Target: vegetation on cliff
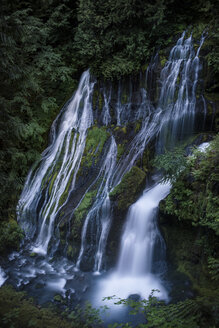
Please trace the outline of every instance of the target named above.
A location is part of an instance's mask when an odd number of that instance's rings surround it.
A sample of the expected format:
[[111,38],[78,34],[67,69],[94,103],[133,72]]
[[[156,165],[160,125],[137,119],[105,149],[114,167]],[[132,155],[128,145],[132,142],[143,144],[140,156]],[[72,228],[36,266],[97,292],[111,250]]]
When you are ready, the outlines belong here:
[[[173,266],[174,272],[183,274],[188,277],[192,284],[192,288],[197,296],[194,300],[199,306],[201,312],[205,319],[209,318],[209,326],[219,323],[216,313],[218,310],[217,304],[219,300],[219,295],[217,286],[219,278],[218,261],[219,255],[218,251],[219,243],[218,199],[219,177],[218,165],[219,163],[219,136],[218,134],[203,153],[197,149],[193,151],[192,155],[185,157],[185,152],[181,149],[175,153],[178,154],[175,164],[177,176],[172,175],[173,161],[168,166],[168,162],[171,157],[171,153],[167,153],[156,159],[155,163],[164,169],[164,177],[171,180],[173,185],[170,193],[165,200],[161,202],[160,209],[160,226],[166,242],[168,263]],[[172,160],[176,157],[172,156]]]
[[[165,214],[174,215],[180,220],[190,220],[193,226],[203,226],[212,229],[219,236],[219,202],[218,198],[219,182],[219,135],[217,135],[205,152],[195,150],[192,155],[188,156],[187,158],[183,155],[182,150],[176,150],[172,156],[168,153],[163,156],[163,160],[165,173],[165,177],[171,179],[173,166],[177,172],[176,180],[173,182],[173,186],[171,192],[163,203],[162,208]],[[171,157],[171,164],[167,164],[170,160],[170,155]]]

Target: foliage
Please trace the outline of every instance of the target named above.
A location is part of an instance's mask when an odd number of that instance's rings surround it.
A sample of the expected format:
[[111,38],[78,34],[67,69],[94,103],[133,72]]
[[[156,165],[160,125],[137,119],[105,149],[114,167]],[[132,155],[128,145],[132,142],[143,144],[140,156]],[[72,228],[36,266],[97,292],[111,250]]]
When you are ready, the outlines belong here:
[[186,160],[185,151],[183,147],[179,147],[177,148],[176,148],[172,151],[165,152],[164,154],[158,155],[154,158],[153,163],[153,167],[154,165],[157,169],[162,170],[163,176],[164,181],[170,181],[172,182],[176,180],[179,176],[182,170],[186,168]]
[[208,266],[209,272],[211,276],[212,279],[215,280],[219,280],[219,259],[216,259],[212,257],[209,257],[208,260]]
[[83,220],[87,214],[89,209],[93,203],[94,200],[97,192],[97,190],[95,190],[87,192],[79,205],[76,209],[74,213],[74,222],[72,228],[72,235],[74,239],[78,239],[80,235],[81,229],[83,224]]
[[15,249],[15,250],[19,248],[19,245],[23,236],[23,234],[21,228],[20,228],[15,220],[11,219],[10,221],[6,222],[1,222],[0,225],[0,253],[3,254],[7,253],[10,251]]
[[106,141],[110,134],[106,131],[105,127],[101,127],[93,126],[88,131],[85,148],[84,154],[82,159],[82,163],[81,165],[82,167],[84,162],[87,167],[91,167],[93,161],[96,163],[103,149],[103,147]]
[[[78,25],[75,36],[75,43],[76,49],[81,60],[85,62],[92,70],[96,76],[103,76],[107,79],[117,78],[134,72],[138,72],[145,63],[148,63],[153,53],[160,48],[168,47],[173,41],[172,37],[177,33],[181,33],[189,26],[193,26],[198,37],[200,37],[199,30],[208,29],[210,42],[209,46],[211,50],[213,42],[218,40],[218,23],[214,13],[217,6],[217,2],[212,0],[207,2],[202,0],[192,3],[188,1],[168,0],[145,1],[139,0],[110,0],[103,2],[99,0],[95,1],[89,0],[80,0],[77,10],[78,18]],[[209,65],[212,66],[213,70],[218,71],[218,64],[217,55],[211,51],[208,58]]]
[[163,209],[165,213],[177,216],[181,220],[191,220],[194,225],[206,226],[214,230],[217,235],[219,235],[219,222],[218,218],[219,216],[218,209],[219,207],[217,194],[219,178],[218,166],[219,158],[219,135],[217,135],[214,140],[204,153],[197,150],[193,156],[189,156],[187,162],[186,169],[179,175],[177,180],[173,184],[173,188],[163,204]]
[[71,93],[76,84],[72,75],[76,70],[72,60],[72,46],[74,19],[75,19],[74,6],[68,1],[61,2],[53,0],[48,3],[43,1],[33,2],[28,0],[22,1],[9,1],[3,0],[1,4],[0,19],[0,46],[1,56],[0,81],[1,87],[0,102],[1,108],[0,141],[1,150],[0,155],[0,214],[7,218],[8,212],[13,212],[27,172],[33,162],[40,158],[40,153],[46,145],[48,131],[60,105]]
[[125,174],[121,182],[111,191],[109,197],[113,200],[117,200],[118,204],[118,209],[125,211],[130,205],[134,203],[137,198],[142,186],[145,182],[146,175],[144,171],[143,171],[139,168],[135,166],[134,165],[129,172]]
[[0,324],[2,328],[28,328],[32,327],[52,328],[56,327],[65,328],[79,328],[100,327],[101,321],[99,315],[99,311],[92,308],[90,304],[88,304],[83,308],[78,307],[71,313],[67,308],[62,314],[58,313],[56,308],[50,309],[35,305],[32,299],[28,298],[24,292],[17,292],[10,286],[5,286],[0,289]]
[[[200,323],[202,323],[202,317],[201,308],[196,300],[187,300],[179,302],[175,304],[169,304],[167,305],[153,296],[154,290],[147,300],[136,301],[129,299],[121,299],[114,296],[105,298],[106,299],[115,299],[115,304],[128,306],[131,309],[130,314],[136,315],[140,313],[145,315],[145,322],[134,326],[136,327],[141,328],[148,328],[146,327],[155,328],[182,328],[187,327],[191,328],[206,327]],[[130,328],[133,326],[126,323],[118,325],[111,325],[111,328],[118,327],[124,328],[126,327]]]

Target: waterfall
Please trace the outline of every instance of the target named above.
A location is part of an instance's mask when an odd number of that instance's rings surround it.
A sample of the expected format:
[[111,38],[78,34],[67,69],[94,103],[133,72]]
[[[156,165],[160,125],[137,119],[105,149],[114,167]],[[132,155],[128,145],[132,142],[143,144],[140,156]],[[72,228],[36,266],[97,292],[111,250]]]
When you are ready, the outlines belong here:
[[111,221],[111,208],[110,204],[109,195],[111,179],[114,169],[116,163],[117,151],[117,146],[114,137],[111,137],[111,143],[103,164],[100,171],[98,178],[101,177],[102,180],[97,193],[95,202],[88,213],[85,220],[82,231],[81,243],[81,247],[76,265],[77,268],[79,268],[87,245],[88,249],[92,246],[87,244],[86,238],[88,231],[88,224],[92,221],[96,221],[97,232],[96,233],[95,240],[91,240],[96,250],[95,258],[94,271],[99,272],[101,267],[106,244]]
[[[89,71],[83,73],[76,93],[64,107],[52,125],[51,134],[51,142],[48,148],[43,152],[41,161],[32,169],[27,178],[17,209],[19,222],[29,239],[34,241],[32,247],[33,252],[46,255],[54,235],[57,221],[62,210],[69,200],[71,195],[77,194],[77,185],[76,181],[87,141],[88,129],[95,124],[100,124],[104,125],[108,135],[99,163],[95,168],[95,178],[82,186],[79,199],[72,206],[71,213],[69,213],[69,222],[88,191],[96,184],[95,198],[87,212],[81,233],[81,243],[76,262],[76,270],[83,269],[85,263],[89,261],[92,265],[93,271],[99,273],[103,269],[108,235],[112,224],[112,207],[109,196],[110,191],[121,182],[123,177],[143,154],[149,142],[155,141],[157,152],[162,152],[164,148],[173,147],[175,142],[192,133],[196,111],[196,91],[200,67],[199,54],[204,38],[201,39],[200,45],[196,53],[193,47],[192,36],[186,39],[184,32],[171,51],[168,60],[161,72],[159,81],[160,85],[158,100],[156,104],[151,98],[152,73],[155,71],[158,60],[157,54],[148,67],[146,73],[145,87],[140,86],[137,97],[133,85],[129,83],[129,95],[122,99],[125,88],[120,81],[115,96],[112,86],[108,89],[103,89],[103,106],[101,113],[92,109],[92,100],[94,84],[91,80]],[[156,226],[156,210],[160,200],[164,198],[170,186],[157,183],[152,186],[150,190],[146,190],[139,200],[130,208],[123,233],[117,272],[126,272],[133,275],[151,273],[151,265],[153,258],[154,247],[158,241],[162,245],[162,239]],[[140,129],[127,140],[127,145],[119,160],[117,160],[117,146],[113,131],[135,120],[141,122]],[[133,100],[138,99],[132,114]],[[93,119],[99,116],[98,123]],[[135,247],[130,247],[134,240]],[[117,124],[115,129],[113,123]]]
[[118,263],[118,274],[123,275],[135,276],[150,273],[152,272],[152,264],[154,248],[157,241],[159,241],[159,245],[163,245],[163,241],[156,224],[156,216],[159,202],[166,197],[170,190],[171,186],[169,183],[158,183],[148,190],[146,190],[136,203],[131,206],[128,213],[124,230],[121,242],[120,253]]
[[112,87],[110,87],[108,98],[107,96],[105,90],[103,94],[104,98],[104,104],[101,115],[102,117],[102,121],[103,125],[109,126],[107,125],[109,125],[111,121],[110,110],[110,104],[112,91]]
[[[153,139],[157,139],[157,153],[162,152],[164,148],[173,147],[178,140],[182,140],[185,136],[190,135],[193,131],[196,106],[196,90],[198,79],[198,75],[200,68],[198,54],[205,38],[201,39],[200,46],[195,54],[192,42],[192,36],[185,40],[185,32],[171,51],[168,61],[162,70],[160,79],[161,83],[160,95],[157,107],[153,107],[147,98],[145,109],[147,113],[142,123],[141,129],[131,143],[128,151],[119,162],[114,173],[114,181],[115,185],[121,181],[123,174],[131,168],[136,160],[143,152],[148,142]],[[133,294],[137,293],[142,297],[147,298],[153,289],[160,289],[160,294],[154,294],[163,299],[167,299],[168,295],[159,278],[159,272],[154,272],[153,267],[155,248],[158,248],[162,256],[165,245],[157,225],[157,217],[159,202],[167,196],[172,186],[168,183],[154,182],[150,189],[146,189],[143,194],[129,209],[123,231],[120,248],[117,266],[113,273],[106,279],[102,280],[99,285],[98,296],[99,299],[105,295],[115,295],[122,298],[126,298]],[[148,78],[151,66],[147,71],[146,75]]]
[[[42,155],[42,159],[36,171],[31,171],[25,184],[18,206],[18,219],[26,234],[33,238],[34,231],[32,229],[38,225],[37,237],[33,251],[39,253],[46,254],[49,242],[53,233],[55,219],[60,208],[61,199],[66,190],[69,191],[74,188],[77,174],[85,146],[87,130],[93,123],[93,116],[91,104],[91,96],[94,84],[90,82],[89,70],[82,75],[78,89],[73,97],[55,121],[52,131],[52,142]],[[30,222],[32,221],[28,218],[32,216],[35,218],[35,222]],[[40,202],[43,202],[40,207],[39,214],[37,213]],[[43,191],[45,196],[43,197]]]
[[193,47],[192,36],[185,40],[184,41],[185,31],[171,51],[169,58],[164,67],[161,73],[160,82],[161,80],[161,88],[158,107],[163,113],[159,132],[158,147],[160,153],[166,147],[174,148],[173,147],[177,140],[181,140],[193,132],[194,122],[196,107],[196,90],[198,79],[198,74],[200,69],[199,56],[200,49],[204,41],[204,37],[201,38],[200,46],[195,54],[195,52]]

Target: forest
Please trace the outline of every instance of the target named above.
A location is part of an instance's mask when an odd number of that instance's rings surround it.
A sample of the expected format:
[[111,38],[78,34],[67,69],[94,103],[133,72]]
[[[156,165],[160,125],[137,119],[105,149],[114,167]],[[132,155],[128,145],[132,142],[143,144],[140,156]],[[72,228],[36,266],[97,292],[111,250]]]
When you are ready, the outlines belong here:
[[[111,327],[205,327],[216,328],[219,323],[219,292],[218,288],[219,272],[218,246],[219,242],[219,202],[218,198],[219,176],[219,133],[219,48],[218,1],[158,0],[95,0],[35,0],[2,0],[0,6],[0,102],[1,106],[0,140],[0,266],[10,274],[8,263],[10,254],[21,251],[37,263],[38,259],[35,250],[27,251],[26,245],[31,239],[45,237],[45,231],[40,231],[38,214],[41,205],[45,218],[45,225],[54,212],[56,216],[50,227],[57,223],[58,229],[47,243],[46,250],[58,258],[63,254],[85,272],[89,272],[102,261],[92,258],[95,248],[93,234],[88,231],[83,245],[83,225],[97,199],[102,199],[104,189],[112,207],[113,224],[109,229],[104,253],[106,270],[116,264],[124,220],[129,214],[128,208],[137,201],[145,189],[145,181],[152,181],[152,176],[157,169],[162,172],[164,182],[171,182],[172,188],[168,195],[160,199],[158,224],[166,246],[167,275],[171,281],[187,281],[189,286],[179,287],[179,291],[170,292],[172,303],[157,299],[153,290],[147,300],[135,300],[120,297],[114,301],[132,308],[133,312],[144,315],[144,321],[111,323]],[[84,308],[77,300],[71,303],[67,296],[53,295],[50,302],[40,302],[23,286],[13,285],[13,276],[0,289],[0,326],[5,327],[68,327],[106,327],[106,323],[102,322],[100,312],[88,304]],[[194,111],[200,111],[195,117],[194,127],[183,135],[183,140],[172,146],[170,133],[176,125],[163,126],[152,136],[148,131],[153,118],[148,121],[139,104],[150,107],[150,115],[156,108],[169,105],[162,96],[163,75],[171,57],[173,47],[178,45],[181,35],[192,42],[189,46],[190,58],[200,58],[198,76],[192,73],[188,99],[193,104],[195,99]],[[77,111],[90,102],[93,110],[93,122],[87,125],[85,141],[80,125],[75,125],[69,141],[69,153],[72,145],[84,144],[77,170],[66,166],[66,186],[62,179],[58,188],[63,184],[63,191],[59,198],[55,198],[55,189],[65,156],[65,150],[58,149],[51,172],[47,170],[41,182],[41,191],[36,194],[32,204],[36,207],[36,214],[27,214],[24,222],[18,205],[26,191],[28,173],[32,167],[30,178],[36,177],[43,158],[49,161],[47,146],[53,143],[58,134],[65,110],[73,96],[77,97],[81,89],[87,91]],[[57,205],[43,208],[43,203],[53,195]],[[110,178],[103,172],[118,169],[118,178]],[[206,142],[211,144],[204,153],[197,146]],[[104,116],[102,124],[103,108],[108,107],[111,121]],[[84,85],[79,83],[81,74],[86,71],[90,78],[84,77]],[[186,71],[173,82],[183,87],[181,80],[186,73]],[[117,146],[116,155],[113,149],[112,136]],[[141,131],[146,134],[134,144],[137,136],[141,136]],[[159,121],[164,122],[166,116],[159,116]],[[57,242],[58,246],[53,253],[52,246]],[[149,101],[144,101],[143,88]],[[32,197],[31,181],[28,197]],[[144,77],[146,73],[150,78],[150,84]],[[68,144],[66,135],[62,145]],[[172,98],[177,103],[176,91]],[[182,298],[182,289],[188,290]]]

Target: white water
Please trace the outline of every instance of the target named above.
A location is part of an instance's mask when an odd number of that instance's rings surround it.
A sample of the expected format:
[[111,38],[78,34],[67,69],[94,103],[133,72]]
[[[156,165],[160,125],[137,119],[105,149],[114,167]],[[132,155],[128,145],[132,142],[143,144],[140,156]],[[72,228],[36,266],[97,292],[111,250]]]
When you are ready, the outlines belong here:
[[102,180],[100,185],[96,196],[96,200],[87,215],[82,229],[81,246],[76,266],[78,268],[80,268],[81,261],[85,251],[87,244],[86,240],[86,236],[88,231],[88,225],[92,220],[96,220],[97,230],[97,235],[95,236],[98,242],[93,241],[96,247],[95,254],[96,252],[95,258],[94,271],[99,272],[102,264],[107,238],[111,223],[111,209],[109,196],[111,178],[113,174],[116,162],[117,152],[117,146],[114,137],[111,137],[111,142],[109,150],[102,166],[98,177],[101,177]]
[[[18,218],[20,223],[26,234],[32,237],[33,235],[32,228],[37,226],[37,221],[33,222],[25,218],[32,215],[37,218],[37,208],[42,196],[41,190],[43,186],[45,177],[47,182],[50,178],[50,183],[47,188],[46,195],[38,216],[38,229],[37,238],[32,251],[46,255],[49,242],[53,234],[55,218],[60,208],[60,200],[70,181],[71,185],[69,191],[74,188],[76,178],[85,146],[87,130],[93,123],[93,116],[90,98],[93,88],[93,83],[90,83],[90,79],[89,70],[82,75],[82,77],[77,92],[69,103],[60,119],[58,127],[53,127],[53,142],[44,153],[39,167],[35,173],[31,172],[28,177],[18,205]],[[54,174],[56,176],[51,187]]]
[[2,286],[7,279],[7,277],[5,273],[1,267],[0,268],[0,288]]
[[204,37],[203,36],[196,54],[194,50],[192,36],[184,40],[185,34],[184,32],[182,36],[178,41],[175,47],[171,50],[169,58],[161,73],[161,84],[162,86],[158,106],[165,114],[162,117],[162,121],[160,125],[160,128],[158,144],[158,150],[161,151],[165,148],[169,147],[173,148],[177,140],[181,140],[184,138],[189,136],[193,131],[194,122],[196,110],[196,90],[200,66],[199,55],[200,49],[204,41]]
[[104,296],[110,296],[115,295],[120,298],[127,298],[133,294],[138,294],[143,298],[148,298],[153,289],[160,290],[153,295],[166,300],[168,299],[168,294],[164,287],[163,287],[158,275],[153,274],[152,265],[153,261],[154,247],[159,239],[159,245],[165,245],[157,227],[157,213],[159,202],[167,196],[170,190],[171,186],[169,183],[158,183],[148,190],[146,190],[136,203],[134,203],[130,208],[127,217],[121,242],[118,262],[116,270],[106,279],[101,280],[98,287],[97,296],[97,302],[101,300]]
[[127,217],[125,227],[122,238],[117,273],[123,276],[127,275],[130,276],[134,276],[152,272],[152,262],[155,243],[157,238],[161,238],[158,231],[156,220],[157,209],[160,201],[166,197],[170,190],[171,186],[169,183],[159,183],[154,186],[143,194],[136,203],[134,203],[130,208]]

